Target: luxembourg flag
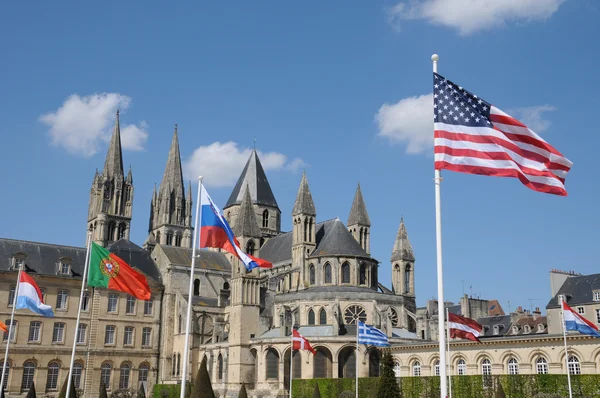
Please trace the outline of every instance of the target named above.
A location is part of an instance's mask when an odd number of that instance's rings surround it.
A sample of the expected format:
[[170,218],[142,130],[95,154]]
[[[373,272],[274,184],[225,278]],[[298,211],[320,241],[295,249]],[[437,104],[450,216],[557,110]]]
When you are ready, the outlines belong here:
[[227,221],[213,201],[201,183],[201,217],[200,240],[200,248],[219,248],[225,250],[239,258],[245,265],[247,272],[257,267],[266,268],[272,268],[272,263],[262,259],[254,257],[243,252],[239,246],[239,243]]
[[600,337],[600,333],[598,331],[598,327],[588,320],[580,315],[569,306],[563,301],[562,303],[563,307],[563,313],[565,324],[565,330],[574,330],[578,331],[582,334],[589,335],[595,337]]
[[44,304],[42,297],[41,290],[32,278],[23,270],[21,273],[18,290],[18,295],[15,309],[29,309],[34,312],[47,317],[54,317],[54,316],[51,306]]

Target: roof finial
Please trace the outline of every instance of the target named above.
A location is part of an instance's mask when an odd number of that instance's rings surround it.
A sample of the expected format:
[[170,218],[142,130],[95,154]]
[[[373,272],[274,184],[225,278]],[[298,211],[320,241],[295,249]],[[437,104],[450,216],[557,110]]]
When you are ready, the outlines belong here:
[[116,114],[117,118],[119,115],[120,111],[121,110],[117,109]]
[[255,151],[256,149],[256,138],[253,139],[253,145]]

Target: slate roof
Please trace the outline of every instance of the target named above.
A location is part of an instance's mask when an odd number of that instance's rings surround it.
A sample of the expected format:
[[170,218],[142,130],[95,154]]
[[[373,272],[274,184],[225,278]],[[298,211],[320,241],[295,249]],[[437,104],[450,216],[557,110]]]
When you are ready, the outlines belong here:
[[[45,275],[57,275],[58,265],[62,256],[71,259],[71,267],[72,277],[81,278],[85,262],[86,248],[27,241],[0,238],[0,270],[9,270],[13,254],[22,253],[26,255],[24,261],[27,272]],[[158,283],[162,283],[162,279],[158,269],[147,251],[127,240],[122,239],[109,246],[108,250],[120,257],[134,268],[139,270]]]
[[164,201],[173,191],[176,197],[185,198],[185,189],[182,174],[182,170],[180,152],[178,138],[178,132],[177,123],[175,126],[171,145],[162,181],[160,185],[159,194],[161,194]]
[[[231,264],[225,254],[221,252],[210,250],[198,250],[196,253],[198,256],[195,263],[195,267],[199,269],[208,269],[225,272],[231,272]],[[192,249],[163,245],[159,245],[165,254],[168,260],[171,264],[185,266],[191,266]]]
[[[511,319],[510,315],[504,315],[502,316],[498,316],[478,318],[477,322],[484,327],[483,333],[480,335],[483,337],[495,337],[507,335],[510,330]],[[503,326],[499,329],[499,334],[494,334],[494,325],[499,325]]]
[[398,230],[393,249],[391,260],[392,262],[398,260],[415,261],[415,259],[411,243],[409,241],[405,225],[403,219],[402,219]]
[[280,263],[290,263],[292,256],[293,232],[287,232],[268,239],[260,249],[260,257],[270,262],[275,266]]
[[547,309],[552,308],[559,308],[558,297],[560,295],[567,295],[567,304],[571,306],[583,304],[593,303],[593,290],[600,290],[600,274],[590,274],[592,275],[576,276],[571,276],[567,278],[559,290],[556,296],[553,297],[546,306]]
[[242,236],[260,238],[262,235],[251,200],[248,185],[246,185],[242,202],[233,227],[234,234],[238,237]]
[[278,208],[278,206],[270,186],[263,168],[257,154],[256,150],[253,150],[224,208],[225,209],[236,204],[240,204],[243,198],[243,190],[244,186],[248,185],[253,204],[264,205]]
[[351,208],[347,223],[348,226],[357,225],[371,226],[370,220],[362,194],[360,184],[358,184]]
[[308,184],[305,172],[303,173],[300,185],[298,191],[296,199],[293,207],[292,214],[294,216],[301,214],[313,216],[316,216],[316,210]]

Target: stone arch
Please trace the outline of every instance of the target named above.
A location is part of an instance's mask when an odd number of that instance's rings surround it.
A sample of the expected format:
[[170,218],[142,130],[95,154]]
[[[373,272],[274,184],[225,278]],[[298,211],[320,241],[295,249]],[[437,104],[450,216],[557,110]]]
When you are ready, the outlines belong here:
[[379,377],[380,375],[380,368],[381,356],[378,349],[373,347],[369,350],[368,357],[369,363],[368,361],[369,367],[369,377]]
[[419,362],[421,365],[425,363],[419,355],[411,355],[407,360],[407,362],[406,362],[408,366],[412,367],[413,363],[415,362]]
[[251,373],[252,378],[251,382],[254,384],[258,382],[258,350],[255,348],[251,348],[250,351],[253,361],[253,370],[252,375]]
[[547,360],[549,361],[550,359],[550,355],[541,349],[537,348],[530,352],[527,358],[527,362],[531,364],[534,368],[536,363],[536,362],[539,357],[542,356]]
[[280,354],[278,350],[273,347],[270,347],[265,350],[265,379],[267,380],[271,379],[278,380],[279,378],[279,370]]
[[523,363],[523,361],[521,357],[517,353],[512,350],[507,351],[501,355],[500,359],[500,363],[501,363],[505,366],[510,358],[513,357],[517,360],[519,364]]
[[333,364],[332,355],[330,349],[324,346],[318,346],[314,347],[316,354],[314,355],[313,368],[313,378],[331,378],[332,374],[332,362]]
[[476,354],[474,358],[474,363],[478,365],[480,364],[482,360],[487,359],[489,359],[493,364],[492,356],[486,351],[481,351],[477,353]]
[[356,346],[347,345],[340,349],[337,354],[338,362],[338,378],[354,378],[356,375]]
[[315,325],[315,313],[313,309],[311,308],[310,308],[307,314],[307,324],[310,325]]
[[341,282],[344,283],[350,283],[351,281],[351,275],[350,266],[349,262],[345,261],[341,266]]
[[119,223],[117,231],[117,239],[115,240],[124,239],[126,236],[126,231],[127,227],[126,223],[122,222],[120,223]]
[[367,267],[365,263],[363,262],[361,262],[359,266],[359,285],[366,285],[367,283]]
[[[291,351],[289,347],[284,352],[284,385],[284,389],[289,391],[290,385],[290,359]],[[301,374],[302,366],[302,362],[300,349],[293,352],[293,359],[292,357],[293,365],[293,378],[298,379],[302,378]]]
[[332,267],[330,263],[328,262],[326,262],[323,266],[323,283],[327,284],[332,283]]
[[316,283],[316,277],[315,268],[314,264],[310,264],[309,267],[309,284],[310,286],[314,286]]
[[[568,355],[571,356],[575,356],[579,359],[580,363],[584,361],[586,359],[585,358],[579,350],[575,348],[569,346],[568,351]],[[564,368],[565,364],[565,354],[564,347],[559,353],[559,356],[560,362]]]
[[433,369],[434,369],[436,362],[440,361],[440,360],[439,356],[435,355],[434,355],[429,358],[428,363],[432,370]]
[[269,226],[269,211],[266,209],[265,209],[262,214],[262,227],[264,228],[268,228]]
[[327,323],[327,312],[324,306],[319,311],[319,325],[326,325]]

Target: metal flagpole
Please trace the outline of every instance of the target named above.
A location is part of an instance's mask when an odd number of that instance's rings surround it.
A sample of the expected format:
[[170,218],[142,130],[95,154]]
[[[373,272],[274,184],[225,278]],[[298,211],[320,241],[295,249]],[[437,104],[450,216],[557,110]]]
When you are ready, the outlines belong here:
[[289,377],[290,381],[289,388],[289,397],[292,398],[292,387],[293,369],[292,371],[293,365],[293,354],[294,350],[293,347],[294,341],[293,336],[294,338],[293,331],[293,324],[292,327],[291,340],[290,359],[290,372]]
[[[434,181],[435,185],[435,203],[436,225],[437,273],[438,295],[438,323],[439,345],[440,369],[440,398],[447,398],[447,391],[445,347],[444,318],[443,316],[444,312],[443,277],[442,254],[442,240],[441,221],[440,184],[442,179],[440,170],[436,169]],[[431,58],[433,63],[433,72],[437,73],[437,66],[439,58],[438,54],[433,54]]]
[[359,322],[360,322],[357,318],[356,323],[357,328],[356,339],[356,349],[355,378],[355,394],[356,398],[359,398],[358,387],[358,378],[359,358],[359,344],[358,340],[359,334]]
[[566,334],[566,326],[564,316],[564,310],[563,303],[564,297],[562,294],[560,297],[561,315],[561,319],[563,331],[564,344],[565,352],[565,360],[567,375],[568,382],[569,398],[573,398],[572,391],[570,373],[569,365],[568,360],[568,352]]
[[76,350],[77,340],[78,336],[80,319],[81,315],[81,309],[86,280],[89,264],[90,259],[91,243],[92,233],[88,232],[87,248],[86,253],[85,261],[80,294],[79,305],[76,323],[75,327],[74,336],[69,370],[68,377],[66,393],[65,397],[69,397],[71,387],[72,375]]
[[180,398],[185,398],[187,372],[189,348],[189,335],[191,324],[191,317],[194,279],[194,272],[196,256],[196,252],[198,244],[198,239],[200,235],[200,231],[198,227],[201,218],[200,205],[202,186],[202,176],[198,177],[199,183],[197,196],[196,215],[194,231],[190,277],[188,296],[188,302],[186,326],[184,351],[183,366],[183,371],[181,385],[181,390]]
[[[13,329],[14,315],[18,297],[19,285],[20,281],[20,277],[23,267],[24,262],[21,262],[18,273],[17,282],[15,288],[15,293],[13,301],[12,313],[11,314],[10,325],[8,328],[8,336],[4,359],[0,384],[0,387],[3,391],[4,387],[5,377],[5,372],[7,364],[9,348],[10,343]],[[3,395],[1,390],[0,394]]]
[[449,317],[449,311],[447,307],[446,310],[446,320],[447,324],[446,329],[447,329],[446,334],[447,332],[447,351],[448,359],[447,357],[448,371],[448,393],[450,398],[452,397],[452,391],[451,370],[450,349],[450,338]]

